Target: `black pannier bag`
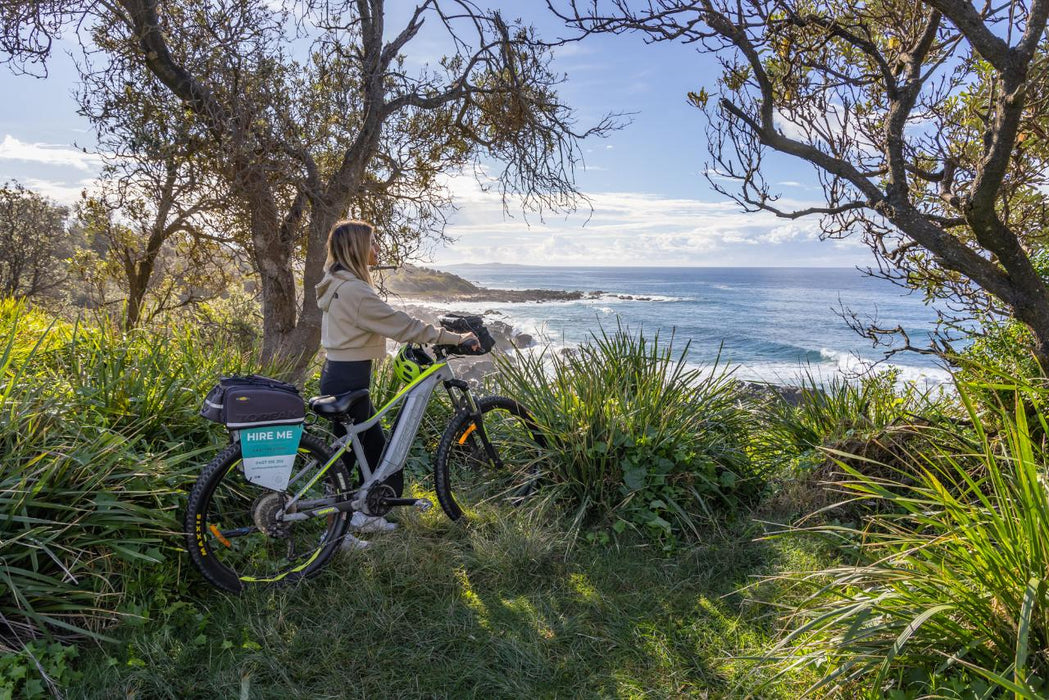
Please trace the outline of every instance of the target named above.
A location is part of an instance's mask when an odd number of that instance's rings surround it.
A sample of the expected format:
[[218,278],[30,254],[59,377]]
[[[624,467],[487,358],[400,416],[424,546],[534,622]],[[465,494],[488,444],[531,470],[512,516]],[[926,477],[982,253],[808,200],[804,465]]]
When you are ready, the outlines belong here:
[[439,317],[439,322],[443,328],[453,332],[463,334],[473,332],[480,342],[480,350],[471,352],[463,350],[462,354],[473,355],[481,355],[490,352],[495,345],[495,341],[484,324],[481,316],[475,315],[447,314]]
[[231,429],[238,429],[262,426],[303,423],[305,416],[305,405],[296,387],[291,384],[259,375],[223,377],[208,393],[199,414],[209,420],[220,423]]

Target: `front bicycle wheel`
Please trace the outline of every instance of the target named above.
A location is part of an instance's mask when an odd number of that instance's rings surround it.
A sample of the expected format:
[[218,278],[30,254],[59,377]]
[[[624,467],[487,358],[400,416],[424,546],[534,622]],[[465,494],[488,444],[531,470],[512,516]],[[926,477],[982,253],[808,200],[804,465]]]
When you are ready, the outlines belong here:
[[459,413],[451,420],[442,437],[435,460],[435,489],[442,508],[452,520],[476,514],[477,509],[497,503],[518,504],[538,488],[546,442],[543,434],[526,409],[516,401],[505,397],[489,396],[476,401],[482,417],[479,422],[467,413]]
[[[233,442],[205,467],[190,493],[185,521],[185,532],[192,561],[211,584],[231,592],[240,592],[250,585],[293,582],[317,573],[338,547],[347,526],[347,513],[336,511],[330,514],[296,521],[285,521],[282,516],[290,500],[327,461],[329,450],[323,441],[304,432],[292,470],[292,481],[284,492],[274,491],[247,481],[244,474],[240,442]],[[331,466],[326,474],[308,489],[297,505],[291,508],[323,507],[350,489],[351,480],[340,459]]]

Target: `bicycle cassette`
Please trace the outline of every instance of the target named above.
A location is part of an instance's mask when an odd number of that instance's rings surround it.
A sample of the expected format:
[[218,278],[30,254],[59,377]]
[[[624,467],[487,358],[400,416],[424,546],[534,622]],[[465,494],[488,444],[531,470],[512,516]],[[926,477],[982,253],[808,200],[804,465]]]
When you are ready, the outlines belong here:
[[284,512],[285,502],[285,497],[282,493],[272,492],[260,496],[252,506],[252,517],[257,528],[269,537],[280,539],[286,538],[289,533],[289,524],[280,519]]

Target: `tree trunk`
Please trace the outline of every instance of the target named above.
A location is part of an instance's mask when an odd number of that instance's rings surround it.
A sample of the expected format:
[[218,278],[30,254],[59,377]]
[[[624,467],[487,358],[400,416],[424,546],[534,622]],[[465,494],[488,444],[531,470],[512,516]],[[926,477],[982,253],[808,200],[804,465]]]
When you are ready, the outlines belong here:
[[125,331],[129,331],[136,327],[140,320],[146,290],[153,266],[150,264],[143,275],[141,269],[128,277],[128,295],[125,322]]
[[1046,305],[1032,300],[1033,303],[1018,305],[1013,304],[1013,316],[1029,328],[1034,339],[1033,352],[1036,360],[1041,368],[1043,377],[1049,376],[1049,314],[1045,311]]
[[324,274],[323,266],[327,253],[327,235],[334,223],[344,216],[350,204],[359,193],[367,169],[378,147],[383,121],[381,95],[373,95],[370,102],[371,107],[356,141],[344,155],[342,165],[329,182],[325,192],[312,201],[308,226],[305,266],[303,278],[303,302],[297,323],[287,338],[286,351],[292,366],[290,374],[296,382],[300,381],[319,349],[322,312],[317,306],[315,288]]
[[144,304],[144,299],[156,267],[156,261],[164,244],[173,232],[168,229],[165,224],[171,205],[170,183],[174,180],[174,172],[169,177],[169,186],[160,203],[159,210],[148,239],[142,259],[134,261],[129,250],[125,250],[125,268],[128,285],[128,298],[124,330],[128,331],[139,325]]
[[295,328],[288,341],[288,348],[296,359],[292,369],[292,375],[297,381],[303,377],[319,348],[322,312],[317,305],[316,286],[324,275],[323,267],[327,254],[326,250],[327,236],[332,226],[341,216],[340,208],[327,204],[316,202],[312,208],[308,228],[308,235],[303,282],[302,308]]
[[260,221],[263,217],[253,214],[251,223],[255,260],[261,281],[263,324],[263,342],[261,359],[263,363],[278,363],[297,362],[297,352],[290,341],[296,325],[296,297],[294,279],[291,269],[291,247],[267,234],[272,229]]

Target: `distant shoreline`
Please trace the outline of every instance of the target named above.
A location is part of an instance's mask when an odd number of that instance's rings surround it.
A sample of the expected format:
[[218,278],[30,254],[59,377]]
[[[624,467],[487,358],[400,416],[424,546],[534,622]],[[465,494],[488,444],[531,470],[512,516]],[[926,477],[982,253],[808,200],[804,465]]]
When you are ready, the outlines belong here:
[[646,295],[609,292],[599,290],[515,289],[481,287],[453,273],[427,268],[406,265],[384,279],[385,288],[394,295],[431,303],[482,302],[499,303],[534,303],[610,299],[629,301],[652,301],[653,297]]
[[669,269],[659,268],[580,269],[534,266],[472,266],[457,267],[457,272],[409,268],[388,277],[397,302],[479,315],[509,325],[506,334],[517,347],[548,344],[557,351],[587,342],[591,332],[612,323],[675,337],[681,350],[687,341],[688,362],[702,366],[719,357],[737,367],[737,379],[789,386],[796,383],[792,378],[811,367],[829,377],[861,372],[872,362],[899,371],[899,380],[938,386],[949,379],[942,368],[923,357],[902,355],[888,362],[847,327],[836,312],[843,302],[862,309],[873,304],[889,318],[918,333],[929,326],[930,310],[890,282],[864,276],[852,268]]
[[563,301],[575,301],[600,298],[605,292],[593,291],[538,289],[494,289],[478,286],[453,273],[434,269],[406,265],[384,278],[384,287],[394,295],[438,303],[475,302],[512,303]]

